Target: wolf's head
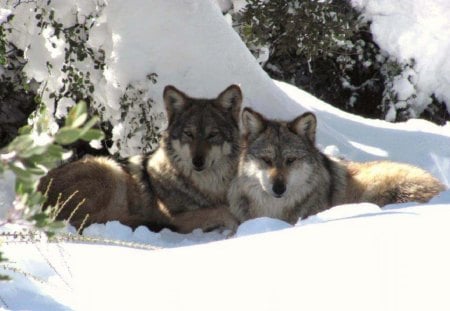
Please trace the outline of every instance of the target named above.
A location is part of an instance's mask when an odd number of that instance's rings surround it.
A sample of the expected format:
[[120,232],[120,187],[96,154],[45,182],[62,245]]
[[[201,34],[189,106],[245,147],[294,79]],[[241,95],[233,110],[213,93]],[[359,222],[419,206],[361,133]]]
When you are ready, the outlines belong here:
[[238,85],[231,85],[214,99],[206,99],[192,98],[172,86],[167,86],[164,91],[164,100],[168,117],[168,128],[163,139],[168,151],[169,156],[174,163],[187,174],[213,170],[226,161],[237,157],[239,133],[238,124],[240,109],[242,101],[242,94]]
[[297,191],[301,191],[302,187],[307,187],[308,180],[314,173],[314,166],[318,160],[319,152],[315,147],[316,117],[311,113],[305,113],[288,122],[268,120],[258,113],[249,108],[245,108],[242,113],[242,147],[240,173],[257,180],[264,191],[274,197],[278,198],[285,197]]

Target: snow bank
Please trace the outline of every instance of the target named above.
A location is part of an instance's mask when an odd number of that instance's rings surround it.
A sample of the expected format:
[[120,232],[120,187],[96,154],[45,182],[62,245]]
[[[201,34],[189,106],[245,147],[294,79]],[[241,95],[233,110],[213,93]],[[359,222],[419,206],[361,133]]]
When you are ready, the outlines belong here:
[[[164,229],[157,233],[151,231],[146,227],[140,226],[133,231],[130,227],[125,226],[116,221],[111,221],[105,224],[93,224],[87,227],[83,232],[84,236],[95,238],[103,238],[151,245],[157,247],[161,247],[168,248],[172,247],[189,246],[202,243],[207,243],[226,239],[229,233],[228,231],[220,232],[216,231],[204,233],[199,229],[194,230],[191,234],[182,234],[174,232],[168,229]],[[72,226],[70,229],[75,234],[75,230]]]
[[450,70],[450,59],[447,54],[450,49],[450,20],[447,15],[450,10],[450,2],[446,0],[418,0],[414,1],[404,0],[393,1],[385,0],[352,0],[353,5],[362,10],[367,19],[372,20],[371,29],[375,42],[387,53],[403,63],[408,63],[411,59],[415,59],[415,64],[408,74],[402,75],[395,83],[397,92],[403,96],[410,95],[412,91],[417,94],[415,112],[420,113],[431,101],[430,95],[434,94],[437,99],[446,103],[448,112],[450,109],[450,78],[448,74]]
[[0,25],[6,21],[8,17],[11,13],[11,10],[0,8]]
[[14,283],[0,283],[0,304],[11,309],[92,310],[154,309],[161,310],[342,310],[449,310],[448,289],[450,253],[444,239],[450,234],[448,205],[435,204],[410,207],[367,214],[365,209],[360,213],[355,213],[354,206],[341,206],[322,213],[325,222],[294,227],[274,232],[258,234],[195,246],[151,251],[110,246],[63,243],[27,245],[19,243],[5,244],[6,254],[14,254],[15,265],[33,274],[36,278],[25,278],[14,272]]

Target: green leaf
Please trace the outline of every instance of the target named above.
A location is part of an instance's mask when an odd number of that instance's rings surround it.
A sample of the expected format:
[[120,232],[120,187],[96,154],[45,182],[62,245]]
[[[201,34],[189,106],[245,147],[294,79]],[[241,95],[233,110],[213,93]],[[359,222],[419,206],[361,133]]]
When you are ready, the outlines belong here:
[[86,132],[85,132],[81,138],[81,139],[85,141],[98,140],[104,139],[104,132],[98,129],[91,129]]
[[54,157],[59,159],[62,158],[63,152],[64,154],[64,149],[62,146],[53,144],[48,147],[47,154]]
[[20,135],[29,134],[31,133],[32,129],[32,127],[30,125],[26,125],[19,128],[18,132]]
[[99,118],[95,116],[93,117],[84,125],[83,130],[84,131],[86,131],[93,127],[99,120]]
[[50,222],[47,226],[48,229],[52,230],[56,230],[64,228],[65,226],[64,222],[60,221],[54,221]]
[[32,146],[32,147],[25,150],[20,153],[20,156],[24,158],[28,158],[35,155],[41,155],[45,153],[48,149],[48,146],[46,145],[42,146]]
[[44,212],[39,212],[41,213],[38,213],[32,216],[31,219],[37,221],[38,223],[42,223],[47,221],[49,220],[49,216],[48,214]]
[[34,142],[32,136],[28,134],[24,135],[22,135],[15,138],[8,146],[8,150],[10,151],[14,151],[19,154],[30,147],[33,143]]
[[40,206],[44,203],[45,199],[44,194],[43,196],[40,192],[36,192],[34,193],[28,197],[27,202],[28,206]]
[[88,117],[88,115],[87,113],[83,113],[74,120],[70,126],[70,127],[74,128],[78,128],[83,125],[86,121]]
[[56,164],[61,160],[62,156],[58,156],[52,155],[47,152],[47,153],[40,155],[34,155],[24,160],[26,166],[34,166],[37,164],[39,164],[47,168],[53,167]]
[[61,128],[55,136],[55,141],[60,144],[65,145],[70,144],[74,142],[80,138],[81,134],[82,134],[80,129],[64,127],[65,128]]
[[49,215],[43,212],[35,214],[31,218],[32,221],[33,219],[36,223],[34,224],[39,228],[43,228],[48,227],[52,220],[50,219]]
[[98,122],[99,118],[95,116],[89,120],[82,129],[81,132],[80,138],[85,141],[90,141],[96,139],[103,139],[104,137],[104,132],[98,129],[92,129],[93,126]]
[[42,176],[43,175],[47,172],[46,171],[39,167],[28,167],[27,166],[26,171],[34,175]]
[[84,121],[80,124],[83,124],[87,117],[87,107],[86,102],[82,101],[80,101],[80,102],[70,109],[70,110],[66,119],[65,125],[69,127],[78,127],[73,125],[76,124],[80,122],[84,117]]
[[16,175],[18,178],[25,179],[31,179],[32,174],[28,171],[20,166],[20,164],[15,161],[16,162],[11,163],[11,164],[9,167]]

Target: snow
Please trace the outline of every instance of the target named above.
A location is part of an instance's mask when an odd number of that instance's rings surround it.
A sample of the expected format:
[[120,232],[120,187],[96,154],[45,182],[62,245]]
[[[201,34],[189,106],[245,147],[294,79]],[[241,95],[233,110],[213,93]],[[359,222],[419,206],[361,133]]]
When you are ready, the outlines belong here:
[[11,13],[11,10],[0,8],[0,25],[6,21],[8,17]]
[[[447,310],[450,305],[447,298],[450,273],[449,265],[450,253],[442,237],[448,236],[450,211],[447,205],[431,204],[381,212],[368,214],[363,206],[363,214],[355,215],[352,205],[348,217],[345,213],[346,206],[341,206],[322,213],[327,221],[205,244],[171,249],[143,250],[123,247],[67,243],[30,245],[19,243],[4,245],[7,254],[14,254],[15,265],[32,272],[38,279],[31,279],[14,272],[14,282],[0,284],[2,302],[12,309],[91,310],[116,310],[149,308],[161,310],[296,310],[300,309],[315,310],[338,309],[357,310]],[[337,217],[330,216],[336,209],[340,209]]]
[[[195,230],[190,234],[179,234],[168,229],[164,229],[157,233],[149,231],[147,227],[140,227],[133,231],[128,227],[121,224],[117,221],[111,221],[106,224],[93,224],[86,228],[83,233],[84,236],[96,238],[104,238],[123,241],[147,244],[157,247],[165,247],[163,248],[186,246],[222,240],[226,238],[229,232],[225,231],[222,233],[216,231],[204,233],[200,230]],[[73,228],[70,229],[74,232]]]
[[[430,101],[430,97],[433,93],[438,100],[445,102],[450,111],[450,91],[448,87],[450,80],[448,73],[450,69],[450,60],[448,53],[450,46],[450,20],[447,15],[450,10],[450,2],[446,0],[417,0],[413,1],[405,0],[392,1],[386,0],[351,0],[352,4],[362,11],[367,19],[371,21],[371,31],[375,41],[384,52],[403,63],[408,63],[413,58],[415,62],[411,76],[415,81],[417,96],[415,110],[419,115]],[[405,87],[408,88],[408,76],[402,76],[405,81],[401,84],[398,80],[396,89],[404,95]]]
[[216,0],[216,1],[219,6],[222,13],[226,13],[232,8],[233,4],[231,0]]
[[[391,205],[383,209],[367,203],[338,206],[302,221],[293,226],[279,220],[264,218],[251,220],[241,224],[234,236],[227,232],[203,232],[196,230],[190,234],[178,234],[166,229],[156,234],[141,226],[134,231],[116,222],[92,225],[85,229],[85,237],[93,241],[47,243],[44,236],[39,242],[26,243],[1,237],[1,250],[10,261],[0,272],[13,276],[13,282],[0,282],[0,308],[15,310],[130,310],[146,308],[160,310],[327,310],[449,310],[450,251],[448,247],[450,207],[449,189],[427,204],[412,203]],[[110,1],[99,18],[90,38],[92,46],[102,46],[107,53],[108,71],[98,78],[97,97],[107,99],[111,117],[117,109],[117,99],[124,87],[132,80],[142,82],[147,72],[159,73],[158,83],[147,90],[154,99],[160,100],[163,86],[173,84],[193,96],[215,96],[229,84],[240,83],[244,93],[244,103],[270,117],[289,119],[309,109],[318,116],[318,145],[328,154],[358,161],[385,159],[410,163],[422,167],[450,187],[450,124],[441,127],[423,120],[394,124],[379,120],[370,120],[343,112],[288,84],[274,81],[266,75],[224,18],[215,1],[173,0]],[[377,9],[378,15],[396,15],[400,6],[397,2],[371,0],[359,2],[367,9]],[[29,73],[48,79],[38,66],[52,53],[43,48],[37,49]],[[13,198],[11,175],[4,184],[12,189],[6,190],[0,183],[0,209],[6,207]],[[0,226],[0,231],[17,232],[21,227],[11,224]],[[71,2],[80,9],[87,9],[92,3],[88,0]],[[39,42],[32,29],[24,27],[25,32]],[[60,77],[56,75],[48,81],[57,85]],[[115,131],[125,131],[119,121]],[[442,39],[440,29],[436,29],[436,36]]]

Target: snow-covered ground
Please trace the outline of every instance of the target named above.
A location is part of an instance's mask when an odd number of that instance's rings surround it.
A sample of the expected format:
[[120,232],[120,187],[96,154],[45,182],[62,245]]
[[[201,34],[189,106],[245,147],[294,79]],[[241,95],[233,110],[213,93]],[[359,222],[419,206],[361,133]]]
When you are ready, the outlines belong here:
[[[448,310],[450,303],[448,296],[450,273],[448,244],[450,211],[448,191],[446,197],[427,205],[393,208],[383,211],[371,204],[361,204],[336,207],[292,228],[279,220],[257,219],[241,224],[236,237],[216,242],[186,247],[146,250],[124,247],[68,243],[7,244],[2,247],[14,261],[11,265],[32,274],[33,278],[10,272],[14,279],[11,283],[0,283],[1,306],[15,310],[136,310],[145,309],[170,310],[372,310]],[[179,237],[178,245],[184,245],[184,241]],[[196,233],[183,237],[189,240]],[[114,229],[125,230],[112,225]]]
[[[227,233],[197,231],[183,235],[164,230],[157,234],[140,227],[135,232],[115,222],[93,225],[85,230],[85,235],[145,244],[156,249],[138,249],[125,246],[85,243],[9,242],[1,244],[1,250],[9,258],[8,269],[0,269],[0,273],[8,273],[14,281],[0,284],[0,308],[15,310],[127,310],[151,309],[160,310],[331,310],[449,310],[450,250],[448,246],[450,211],[450,191],[446,191],[426,205],[412,203],[389,206],[382,210],[373,204],[359,204],[339,206],[291,226],[281,221],[264,218],[244,222],[233,237],[227,239]],[[244,103],[271,117],[292,118],[306,110],[314,111],[318,117],[318,143],[325,152],[359,161],[386,159],[410,163],[426,169],[450,187],[450,124],[440,127],[425,121],[413,120],[398,124],[366,119],[343,112],[288,84],[272,81],[261,69],[240,39],[224,19],[214,1],[175,0],[131,0],[126,2],[110,0],[98,27],[97,45],[104,34],[107,47],[108,76],[99,78],[99,95],[112,100],[118,89],[134,78],[139,81],[148,72],[159,73],[158,82],[151,90],[153,98],[161,98],[162,87],[172,83],[192,96],[214,96],[231,83],[240,83],[244,93]],[[1,227],[1,231],[15,231],[17,227],[10,225]]]

